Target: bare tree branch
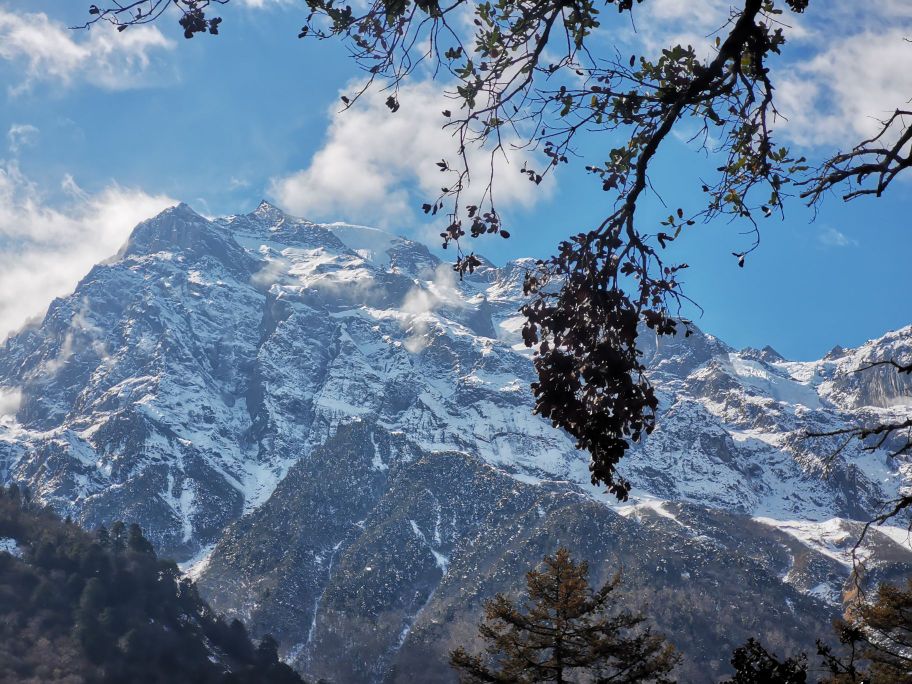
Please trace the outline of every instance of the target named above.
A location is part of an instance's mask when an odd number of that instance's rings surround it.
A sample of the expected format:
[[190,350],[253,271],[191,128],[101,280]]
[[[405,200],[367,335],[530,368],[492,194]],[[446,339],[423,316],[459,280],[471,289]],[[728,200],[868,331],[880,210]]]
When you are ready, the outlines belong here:
[[[909,121],[912,111],[898,109],[887,119],[880,122],[882,129],[874,136],[861,142],[848,152],[840,153],[825,162],[812,177],[798,183],[808,188],[799,195],[811,204],[819,202],[824,194],[847,182],[849,190],[841,196],[847,201],[866,195],[881,196],[901,171],[912,167],[912,128]],[[889,143],[892,136],[896,139]],[[865,185],[870,180],[873,184]]]

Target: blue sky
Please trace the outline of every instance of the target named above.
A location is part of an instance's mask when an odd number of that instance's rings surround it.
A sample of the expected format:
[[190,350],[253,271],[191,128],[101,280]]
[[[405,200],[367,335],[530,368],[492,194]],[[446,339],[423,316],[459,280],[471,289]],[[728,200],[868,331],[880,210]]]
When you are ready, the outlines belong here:
[[[341,115],[338,98],[360,76],[340,45],[298,40],[296,35],[305,11],[294,0],[235,0],[223,10],[222,35],[183,40],[174,21],[122,34],[96,29],[86,33],[64,29],[84,19],[87,6],[70,0],[31,0],[27,3],[0,3],[0,166],[0,334],[42,311],[52,296],[66,293],[91,264],[114,252],[136,222],[178,199],[207,214],[245,213],[265,197],[293,213],[317,220],[344,220],[374,225],[432,242],[438,226],[426,224],[418,209],[428,189],[439,183],[432,163],[440,158],[438,122],[440,87],[419,73],[403,94],[401,111],[389,116],[378,93]],[[695,226],[675,247],[675,256],[691,264],[686,290],[705,310],[697,324],[735,346],[771,344],[790,359],[818,358],[835,344],[854,345],[911,322],[911,178],[897,184],[886,197],[843,204],[835,198],[826,201],[815,219],[797,200],[789,203],[786,220],[771,219],[762,223],[762,244],[740,270],[730,254],[750,245],[742,226],[723,222]],[[792,39],[779,74],[779,96],[789,117],[782,136],[814,158],[857,139],[871,128],[870,116],[883,113],[912,96],[912,46],[901,39],[912,32],[912,9],[898,0],[878,3],[880,9],[859,15],[848,0],[828,0],[829,15],[803,17],[790,28]],[[477,250],[498,262],[518,256],[547,256],[559,239],[588,226],[602,215],[610,201],[582,171],[563,172],[539,194],[507,167],[502,184],[502,201],[514,238],[479,241]],[[641,52],[672,38],[703,44],[730,4],[724,0],[651,0],[652,22],[640,21],[640,34],[621,36]],[[713,166],[680,140],[669,140],[652,179],[669,207],[696,208],[702,196],[694,173]],[[658,218],[669,213],[655,196],[648,199],[643,216]]]

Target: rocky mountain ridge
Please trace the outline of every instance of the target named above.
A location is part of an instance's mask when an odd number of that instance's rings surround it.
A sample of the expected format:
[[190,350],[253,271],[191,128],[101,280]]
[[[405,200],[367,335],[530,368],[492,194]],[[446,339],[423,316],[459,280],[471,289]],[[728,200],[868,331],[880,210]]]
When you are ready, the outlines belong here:
[[[693,625],[664,608],[659,626],[692,632],[684,672],[722,672],[720,643],[764,631],[773,644],[798,645],[835,611],[851,565],[846,556],[862,521],[912,482],[910,463],[849,445],[834,458],[836,440],[807,440],[804,434],[908,414],[912,401],[910,381],[882,367],[856,373],[871,361],[912,355],[912,325],[852,350],[836,349],[818,362],[788,362],[771,348],[735,350],[710,335],[643,340],[642,347],[662,402],[659,428],[621,464],[636,490],[622,505],[589,484],[588,462],[567,436],[531,414],[533,369],[519,333],[522,277],[529,260],[484,266],[462,281],[421,244],[358,225],[310,223],[263,203],[253,213],[208,220],[181,204],[136,227],[120,254],[91,270],[70,296],[53,301],[43,321],[9,338],[0,351],[0,406],[13,407],[0,421],[0,481],[26,482],[39,498],[91,527],[114,518],[140,522],[159,549],[187,563],[214,605],[280,637],[285,656],[305,673],[339,681],[402,681],[425,669],[446,681],[445,650],[470,638],[482,601],[494,591],[518,587],[525,569],[559,542],[571,545],[604,577],[619,562],[634,572],[631,594],[652,603],[687,606]],[[903,529],[876,530],[864,552],[874,575],[890,576],[912,560]]]

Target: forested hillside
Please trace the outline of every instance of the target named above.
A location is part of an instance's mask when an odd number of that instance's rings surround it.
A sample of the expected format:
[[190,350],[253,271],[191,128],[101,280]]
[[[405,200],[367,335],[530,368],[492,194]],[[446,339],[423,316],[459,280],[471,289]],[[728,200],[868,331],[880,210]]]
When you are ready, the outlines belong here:
[[294,683],[303,681],[293,670],[278,661],[276,643],[268,636],[255,646],[240,621],[225,622],[200,597],[193,583],[182,575],[174,562],[158,558],[139,526],[119,523],[91,534],[30,501],[31,497],[14,486],[0,492],[0,682],[170,682],[251,684],[261,682]]

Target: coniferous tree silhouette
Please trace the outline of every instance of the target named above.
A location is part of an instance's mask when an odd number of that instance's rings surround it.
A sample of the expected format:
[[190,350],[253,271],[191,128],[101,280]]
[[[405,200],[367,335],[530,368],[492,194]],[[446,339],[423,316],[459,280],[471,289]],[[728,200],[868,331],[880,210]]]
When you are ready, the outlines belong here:
[[804,684],[808,681],[806,657],[802,654],[793,658],[787,658],[781,661],[773,654],[768,651],[756,640],[751,637],[745,644],[734,651],[730,662],[735,669],[735,674],[732,679],[726,680],[725,684]]
[[871,663],[870,673],[874,681],[890,684],[907,683],[912,681],[912,579],[908,579],[905,588],[885,583],[879,586],[876,599],[872,604],[864,605],[859,610],[860,625],[864,641],[862,657]]
[[835,654],[830,647],[818,642],[818,650],[832,676],[826,684],[907,684],[912,681],[912,578],[908,578],[904,587],[886,583],[879,584],[874,600],[865,601],[863,596],[858,596],[848,612],[847,619],[838,621],[834,624],[842,649],[842,654]]
[[193,682],[199,684],[302,684],[300,676],[278,658],[278,643],[269,636],[255,647],[241,621],[228,622],[203,601],[191,579],[182,576],[174,562],[158,558],[152,545],[137,524],[115,523],[92,534],[73,524],[65,524],[50,510],[23,498],[24,487],[0,489],[0,539],[11,540],[0,552],[0,682],[80,682],[153,684]]
[[[836,650],[818,638],[817,653],[822,659],[820,666],[809,670],[807,659],[804,654],[780,660],[753,638],[734,651],[731,662],[735,670],[735,676],[723,684],[805,684],[813,681],[822,684],[909,684],[912,680],[912,577],[904,587],[883,583],[879,585],[874,600],[866,600],[859,595],[850,607],[846,619],[837,620],[834,624],[840,647]],[[823,674],[812,679],[813,670]]]
[[479,627],[479,633],[487,643],[487,655],[473,655],[461,647],[451,652],[451,664],[458,670],[463,682],[593,682],[597,683],[670,682],[668,676],[679,659],[674,648],[647,626],[645,616],[618,605],[617,591],[621,575],[616,575],[597,591],[592,590],[588,582],[588,564],[584,561],[575,563],[566,548],[561,548],[554,555],[545,557],[541,565],[527,574],[528,601],[521,607],[500,593],[485,605],[485,618]]

